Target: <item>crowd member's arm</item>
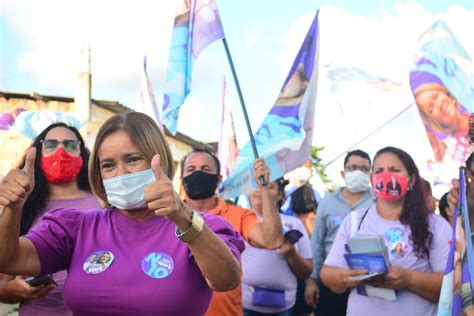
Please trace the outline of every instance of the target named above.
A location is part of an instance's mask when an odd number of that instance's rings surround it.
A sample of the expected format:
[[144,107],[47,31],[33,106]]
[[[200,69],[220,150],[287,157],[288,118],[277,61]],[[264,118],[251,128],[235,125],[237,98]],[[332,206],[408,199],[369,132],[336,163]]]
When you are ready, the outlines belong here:
[[305,300],[306,304],[310,306],[314,309],[316,308],[319,301],[320,291],[315,279],[314,278],[310,277],[306,279],[305,296]]
[[306,279],[305,298],[305,302],[309,305],[315,308],[319,300],[319,288],[317,284],[316,280],[320,279],[320,274],[324,259],[326,255],[325,252],[324,241],[326,237],[325,214],[325,205],[323,200],[318,208],[318,214],[315,220],[315,227],[311,236],[311,247],[313,255],[313,269],[310,278]]
[[[244,250],[237,246],[231,245],[226,245],[205,223],[203,229],[194,239],[187,243],[190,250],[195,259],[198,266],[209,285],[215,291],[227,291],[236,288],[240,283],[240,265],[238,259],[234,256],[239,256],[239,251]],[[163,172],[160,166],[160,160],[159,155],[155,155],[152,161],[151,166],[158,181],[146,187],[145,192],[145,199],[148,203],[148,207],[155,212],[156,216],[166,216],[175,223],[180,232],[184,232],[190,227],[193,214],[192,210],[183,202],[175,191],[171,182]]]
[[312,268],[312,259],[306,259],[297,252],[295,247],[289,242],[285,240],[282,245],[278,250],[278,251],[287,261],[291,269],[297,278],[301,279],[305,279],[311,274]]
[[15,295],[11,295],[8,291],[7,286],[9,283],[15,279],[15,277],[10,275],[0,274],[0,302],[6,303],[9,304],[14,304],[19,302],[21,298]]
[[281,220],[280,218],[276,200],[271,198],[268,186],[266,185],[262,185],[260,178],[262,175],[265,179],[266,183],[269,183],[269,174],[270,172],[263,159],[257,158],[254,162],[254,171],[255,177],[260,189],[262,201],[262,215],[263,219],[262,222],[253,226],[249,233],[249,243],[254,247],[270,249],[277,249],[283,244],[282,227]]
[[351,216],[346,216],[338,230],[330,251],[321,270],[320,277],[325,286],[335,293],[342,293],[348,289],[351,289],[357,286],[367,284],[366,280],[360,281],[356,280],[352,277],[367,273],[367,270],[356,269],[352,270],[348,268],[348,265],[344,258],[346,251],[345,246],[350,236]]
[[35,148],[30,148],[26,156],[26,162],[24,170],[11,170],[2,180],[0,184],[0,207],[5,207],[0,218],[0,273],[4,273],[14,275],[39,275],[41,268],[37,251],[33,244],[29,239],[22,237],[18,238],[20,229],[21,217],[23,206],[29,194],[34,186],[34,164],[36,153]]
[[50,291],[56,287],[54,284],[46,285],[31,286],[25,281],[26,277],[19,276],[15,277],[10,275],[0,274],[0,302],[11,304],[15,304],[21,301],[21,299],[26,299],[31,300],[42,299],[46,297]]
[[[474,225],[474,183],[470,181],[466,181],[466,200],[467,200],[470,219],[470,224],[472,228]],[[459,200],[460,183],[458,179],[452,179],[452,187],[448,194],[448,203],[451,209],[454,210]]]

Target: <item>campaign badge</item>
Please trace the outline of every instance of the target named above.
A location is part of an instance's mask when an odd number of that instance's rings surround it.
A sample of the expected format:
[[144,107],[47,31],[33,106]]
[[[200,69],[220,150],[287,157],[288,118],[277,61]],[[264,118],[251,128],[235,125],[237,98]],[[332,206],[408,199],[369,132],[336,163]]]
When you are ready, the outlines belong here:
[[173,272],[174,266],[174,262],[172,258],[168,254],[160,252],[154,252],[145,256],[143,260],[141,266],[144,273],[148,276],[155,279],[162,279],[167,277]]
[[408,253],[409,252],[408,245],[402,242],[397,242],[392,245],[390,252],[395,258],[401,258],[405,257]]
[[401,228],[397,227],[393,227],[388,229],[387,230],[385,233],[385,240],[390,243],[394,243],[398,242],[402,240],[403,231]]
[[83,265],[83,270],[88,274],[99,274],[103,272],[108,269],[114,260],[114,255],[109,251],[100,250],[95,252],[88,256],[86,260]]

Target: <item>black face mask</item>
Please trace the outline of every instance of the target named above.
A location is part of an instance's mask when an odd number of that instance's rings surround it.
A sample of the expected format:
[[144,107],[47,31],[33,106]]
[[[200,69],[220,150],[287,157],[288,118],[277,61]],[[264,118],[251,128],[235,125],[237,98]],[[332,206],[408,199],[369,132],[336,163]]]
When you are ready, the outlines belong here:
[[194,200],[206,199],[214,195],[217,187],[218,178],[218,174],[211,174],[204,172],[200,171],[196,171],[190,175],[183,178],[183,185],[188,197]]

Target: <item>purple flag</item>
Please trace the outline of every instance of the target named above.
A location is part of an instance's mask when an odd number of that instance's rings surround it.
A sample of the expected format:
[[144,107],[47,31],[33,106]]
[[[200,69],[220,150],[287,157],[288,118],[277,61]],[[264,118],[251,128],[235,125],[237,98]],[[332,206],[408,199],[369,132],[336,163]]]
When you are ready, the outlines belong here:
[[[260,157],[264,158],[270,170],[270,182],[304,164],[309,159],[313,134],[318,72],[319,28],[318,11],[315,16],[274,105],[271,109],[254,136]],[[255,158],[249,142],[240,149],[233,173],[220,185],[220,192],[224,199],[248,193],[258,188],[252,174],[253,170],[252,165]]]
[[466,225],[465,220],[468,212],[466,194],[465,170],[461,167],[459,176],[460,182],[460,198],[454,214],[453,232],[448,259],[443,280],[438,306],[438,316],[449,316],[468,315],[464,313],[469,310],[474,311],[472,299],[472,291],[468,260],[468,253],[473,250],[468,249],[469,241],[466,237],[465,229]]

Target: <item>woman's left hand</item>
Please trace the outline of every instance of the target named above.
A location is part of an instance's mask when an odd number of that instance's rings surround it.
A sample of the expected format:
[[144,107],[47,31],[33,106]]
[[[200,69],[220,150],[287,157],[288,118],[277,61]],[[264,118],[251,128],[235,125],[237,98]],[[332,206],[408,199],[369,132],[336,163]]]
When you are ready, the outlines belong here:
[[172,183],[160,167],[160,157],[157,153],[153,158],[151,162],[151,167],[155,175],[156,181],[145,188],[144,195],[145,200],[149,209],[154,211],[157,216],[166,216],[169,220],[174,220],[178,212],[186,209],[184,203],[175,191]]
[[286,240],[284,240],[284,241],[280,247],[280,248],[277,249],[277,253],[281,254],[282,256],[286,258],[294,254],[296,254],[296,250],[294,246],[289,242]]
[[369,284],[377,287],[388,288],[398,290],[404,289],[409,287],[410,282],[411,278],[411,271],[400,267],[395,267],[391,266],[387,274],[380,276],[375,277],[370,280]]

